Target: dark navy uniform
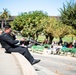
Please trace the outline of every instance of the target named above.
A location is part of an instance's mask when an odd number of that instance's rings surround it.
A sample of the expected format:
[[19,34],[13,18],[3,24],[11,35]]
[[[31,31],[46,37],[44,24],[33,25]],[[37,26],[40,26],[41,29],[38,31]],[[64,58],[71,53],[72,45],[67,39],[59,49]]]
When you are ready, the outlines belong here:
[[27,58],[28,61],[32,64],[32,63],[34,60],[33,56],[30,54],[27,47],[23,47],[19,45],[16,44],[20,41],[13,39],[13,38],[10,34],[6,33],[2,33],[4,34],[0,35],[0,39],[2,47],[6,49],[6,52],[10,53],[13,52],[18,52],[23,55],[23,56]]

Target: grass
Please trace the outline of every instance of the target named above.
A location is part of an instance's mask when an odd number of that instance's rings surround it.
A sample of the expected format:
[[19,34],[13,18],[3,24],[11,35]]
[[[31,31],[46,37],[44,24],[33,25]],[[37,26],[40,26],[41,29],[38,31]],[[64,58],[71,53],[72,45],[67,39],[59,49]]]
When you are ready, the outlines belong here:
[[76,37],[66,36],[63,38],[63,41],[71,42],[75,40],[76,40]]
[[[64,41],[68,42],[72,42],[72,38],[70,37],[66,37],[62,38],[63,41],[66,42]],[[59,40],[59,38],[55,38],[52,40],[58,42]]]
[[[69,42],[73,42],[71,41],[76,40],[76,37],[73,37],[73,38],[70,36],[66,36],[63,38],[62,39],[64,43],[64,41]],[[45,36],[43,35],[39,35],[38,40],[38,41],[43,42],[45,38]],[[58,42],[59,40],[59,38],[55,38],[52,40]]]
[[17,35],[16,37],[19,41],[20,40],[23,38],[21,35]]
[[45,36],[43,35],[39,35],[38,40],[39,42],[43,42],[45,38]]
[[[73,42],[71,41],[76,40],[76,37],[73,37],[73,38],[70,36],[64,36],[66,37],[62,38],[62,40],[68,42]],[[43,35],[39,35],[38,40],[39,42],[43,42],[45,38],[45,36]],[[58,42],[59,40],[59,38],[55,38],[52,40]],[[21,36],[17,36],[18,39],[21,39],[23,37]]]

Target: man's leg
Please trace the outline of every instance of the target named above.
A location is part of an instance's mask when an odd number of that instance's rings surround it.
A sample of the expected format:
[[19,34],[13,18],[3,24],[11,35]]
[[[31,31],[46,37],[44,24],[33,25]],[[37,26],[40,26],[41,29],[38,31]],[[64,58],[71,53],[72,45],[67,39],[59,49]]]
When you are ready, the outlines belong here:
[[29,48],[24,48],[25,50],[24,56],[28,59],[29,62],[33,65],[39,62],[41,61],[37,59],[34,59],[32,55],[30,53],[28,49]]
[[27,57],[27,59],[32,65],[37,63],[41,60],[38,60],[34,59],[34,58],[30,53],[27,47],[20,47],[22,46],[14,48],[12,50],[12,48],[8,51],[11,52],[18,52],[24,56],[26,59]]
[[26,57],[31,64],[34,60],[34,58],[30,53],[28,49],[29,48],[21,48],[25,50],[24,54],[23,52],[24,57]]

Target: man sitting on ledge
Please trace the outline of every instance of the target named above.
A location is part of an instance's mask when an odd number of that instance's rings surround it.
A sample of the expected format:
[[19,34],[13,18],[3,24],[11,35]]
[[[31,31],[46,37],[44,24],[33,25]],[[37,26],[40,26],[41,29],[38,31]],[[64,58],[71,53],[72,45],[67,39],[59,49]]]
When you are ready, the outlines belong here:
[[35,58],[29,53],[31,52],[29,52],[27,47],[23,47],[18,44],[19,42],[19,41],[14,39],[10,34],[12,30],[10,25],[5,25],[4,33],[1,34],[0,37],[1,44],[4,49],[5,47],[5,49],[7,53],[15,52],[19,52],[21,54],[33,65],[39,62],[41,60],[37,59],[33,59]]

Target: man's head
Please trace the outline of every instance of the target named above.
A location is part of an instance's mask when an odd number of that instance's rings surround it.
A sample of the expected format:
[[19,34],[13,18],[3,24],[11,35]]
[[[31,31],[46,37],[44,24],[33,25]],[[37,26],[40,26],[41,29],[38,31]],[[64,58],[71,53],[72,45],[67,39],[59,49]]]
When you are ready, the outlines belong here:
[[11,33],[12,29],[11,31],[11,27],[8,23],[8,25],[5,25],[5,27],[4,32],[7,33]]

